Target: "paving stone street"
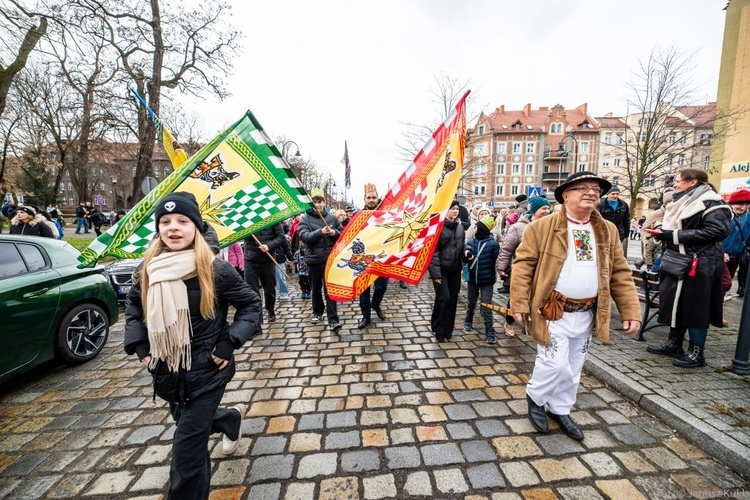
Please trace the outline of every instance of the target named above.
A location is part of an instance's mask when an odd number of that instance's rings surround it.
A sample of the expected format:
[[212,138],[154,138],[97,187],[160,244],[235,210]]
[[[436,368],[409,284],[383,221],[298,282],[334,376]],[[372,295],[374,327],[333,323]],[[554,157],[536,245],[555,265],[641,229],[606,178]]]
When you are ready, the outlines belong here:
[[[553,422],[548,436],[536,433],[526,417],[525,385],[533,367],[535,349],[526,335],[513,338],[500,334],[496,345],[485,344],[483,333],[455,331],[452,343],[435,343],[428,324],[434,295],[427,279],[417,287],[401,289],[392,280],[383,305],[388,319],[357,331],[358,309],[353,303],[339,304],[344,327],[339,337],[329,332],[323,323],[310,324],[310,301],[300,299],[295,284],[292,289],[293,300],[280,302],[278,320],[236,354],[238,372],[226,391],[224,403],[250,402],[250,410],[243,424],[244,439],[236,456],[221,456],[221,437],[213,435],[209,444],[213,458],[212,499],[366,499],[420,497],[482,499],[710,498],[726,496],[749,497],[748,480],[685,439],[677,431],[589,373],[584,375],[573,417],[581,426],[586,436],[581,443],[564,436]],[[103,354],[79,368],[47,367],[0,389],[0,498],[161,498],[167,485],[173,423],[165,402],[152,400],[151,378],[135,359],[123,354],[121,321],[115,325]],[[625,348],[596,345],[591,358],[604,367]],[[457,320],[462,320],[466,304],[461,300]]]

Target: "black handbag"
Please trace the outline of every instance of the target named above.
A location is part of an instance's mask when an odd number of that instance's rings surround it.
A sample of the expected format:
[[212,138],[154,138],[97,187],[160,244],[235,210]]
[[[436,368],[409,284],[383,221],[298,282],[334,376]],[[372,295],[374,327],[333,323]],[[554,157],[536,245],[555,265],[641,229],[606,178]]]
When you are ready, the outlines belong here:
[[666,248],[663,254],[659,270],[678,279],[682,279],[687,275],[692,265],[693,255],[683,254],[668,248]]
[[659,270],[680,280],[684,279],[687,276],[695,276],[695,271],[698,264],[698,255],[714,244],[713,243],[702,248],[698,251],[692,254],[683,254],[670,248],[666,248],[663,254]]

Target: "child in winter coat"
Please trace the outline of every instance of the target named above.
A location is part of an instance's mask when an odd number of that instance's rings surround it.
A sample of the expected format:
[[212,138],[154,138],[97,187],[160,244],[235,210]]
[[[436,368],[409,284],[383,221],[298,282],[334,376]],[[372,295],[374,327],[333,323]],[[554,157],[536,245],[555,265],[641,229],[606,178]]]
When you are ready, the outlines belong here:
[[[234,352],[261,328],[261,298],[238,275],[229,263],[216,257],[203,235],[204,226],[196,199],[191,193],[177,192],[168,195],[158,203],[154,214],[158,236],[145,252],[142,265],[135,271],[135,279],[127,297],[125,317],[124,348],[127,354],[136,354],[140,362],[153,376],[155,394],[168,402],[171,414],[176,423],[173,435],[168,498],[181,499],[207,499],[210,495],[211,459],[208,447],[211,432],[223,433],[222,452],[229,456],[239,449],[242,419],[246,411],[245,404],[237,404],[230,408],[219,407],[227,385],[235,373]],[[233,321],[228,317],[230,304],[235,310]]]
[[[473,328],[473,319],[478,297],[484,303],[492,303],[493,287],[496,281],[495,263],[499,253],[499,246],[490,232],[496,225],[496,220],[491,215],[487,215],[477,222],[475,236],[468,241],[467,245],[474,257],[469,264],[468,297],[467,311],[464,321],[464,332],[469,333]],[[496,343],[496,337],[493,325],[493,313],[489,309],[480,307],[480,311],[484,321],[486,341],[490,344]]]

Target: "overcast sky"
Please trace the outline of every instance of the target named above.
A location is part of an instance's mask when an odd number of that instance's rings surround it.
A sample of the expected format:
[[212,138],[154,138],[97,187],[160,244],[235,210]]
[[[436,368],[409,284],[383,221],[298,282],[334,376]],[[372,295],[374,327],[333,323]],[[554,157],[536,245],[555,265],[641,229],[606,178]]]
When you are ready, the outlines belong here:
[[519,109],[529,102],[533,108],[558,104],[571,108],[587,102],[592,115],[625,114],[626,86],[640,59],[646,59],[653,48],[673,46],[694,54],[694,83],[701,85],[697,102],[715,101],[727,0],[631,0],[624,2],[593,0],[383,0],[374,3],[345,0],[282,0],[264,1],[228,0],[233,6],[233,23],[246,34],[228,86],[233,96],[225,101],[185,102],[186,107],[197,111],[209,136],[240,118],[247,108],[252,111],[271,137],[283,136],[298,143],[302,154],[313,159],[343,190],[344,176],[341,160],[347,140],[352,167],[352,187],[347,196],[361,206],[364,182],[375,182],[382,196],[408,165],[398,158],[397,148],[404,131],[403,122],[429,123],[439,118],[440,109],[434,102],[435,78],[443,73],[468,82],[477,99],[469,114],[475,117],[482,110],[490,112],[503,103],[507,109]]

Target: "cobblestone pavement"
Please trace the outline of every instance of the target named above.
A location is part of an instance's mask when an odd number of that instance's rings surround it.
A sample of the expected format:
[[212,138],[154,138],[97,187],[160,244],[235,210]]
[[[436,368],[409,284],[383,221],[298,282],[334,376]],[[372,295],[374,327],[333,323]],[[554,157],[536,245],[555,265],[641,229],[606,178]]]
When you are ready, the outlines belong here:
[[[747,480],[684,439],[664,423],[591,376],[584,376],[574,416],[587,436],[581,443],[568,439],[554,426],[549,435],[536,434],[527,418],[524,390],[536,352],[525,337],[510,338],[500,335],[497,345],[487,345],[479,332],[455,332],[453,343],[435,344],[428,329],[432,302],[432,288],[426,283],[403,290],[391,283],[383,306],[388,318],[362,331],[356,329],[358,310],[351,303],[339,306],[344,325],[340,338],[327,332],[323,324],[311,325],[309,300],[282,301],[278,311],[279,321],[237,353],[238,373],[227,389],[224,403],[251,402],[243,427],[244,438],[237,456],[222,457],[219,436],[209,442],[213,459],[212,499],[293,499],[394,498],[417,497],[489,499],[534,498],[648,498],[717,497],[730,493],[750,495]],[[50,367],[4,387],[0,396],[0,498],[159,498],[166,489],[173,423],[163,402],[153,402],[150,378],[135,360],[122,353],[122,321],[115,326],[105,351],[95,360],[77,368]],[[596,352],[596,357],[609,360],[623,349],[617,350]],[[466,307],[459,303],[459,320]]]

